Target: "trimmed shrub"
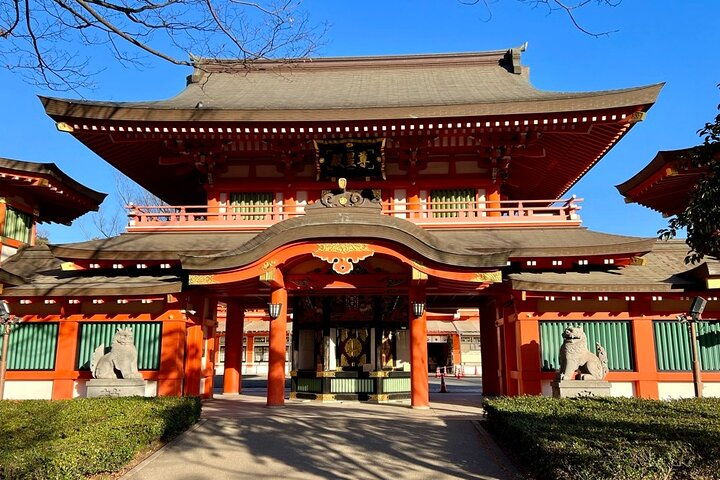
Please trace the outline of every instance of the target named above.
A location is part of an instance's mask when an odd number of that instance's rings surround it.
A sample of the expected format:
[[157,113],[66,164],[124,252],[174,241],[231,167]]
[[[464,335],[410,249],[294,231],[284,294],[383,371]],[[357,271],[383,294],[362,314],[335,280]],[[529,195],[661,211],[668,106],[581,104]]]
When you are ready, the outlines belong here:
[[21,401],[0,401],[0,478],[59,479],[70,479],[117,471],[127,464],[141,451],[158,441],[167,441],[198,421],[201,408],[200,399],[195,397],[164,397],[152,398],[129,397],[125,398],[103,398],[56,401],[31,400]]
[[488,398],[484,403],[488,429],[503,443],[511,449],[532,475],[539,479],[719,479],[720,475],[720,399],[716,398],[664,401],[618,398],[597,398],[559,399],[543,397]]

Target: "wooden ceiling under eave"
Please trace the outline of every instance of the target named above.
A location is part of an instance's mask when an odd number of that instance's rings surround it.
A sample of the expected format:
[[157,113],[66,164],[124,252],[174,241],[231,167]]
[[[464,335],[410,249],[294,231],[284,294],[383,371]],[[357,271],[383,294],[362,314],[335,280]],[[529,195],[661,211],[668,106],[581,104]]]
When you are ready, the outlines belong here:
[[[390,139],[385,153],[387,162],[403,162],[409,149],[418,149],[421,156],[440,158],[463,157],[476,159],[490,170],[495,166],[505,172],[496,180],[502,184],[502,191],[511,199],[552,199],[560,197],[600,159],[632,126],[635,121],[651,105],[638,105],[607,110],[537,115],[516,115],[454,119],[447,118],[391,121],[394,130],[387,129],[387,122],[329,122],[323,127],[295,122],[263,126],[224,122],[217,124],[146,123],[99,120],[90,125],[86,119],[56,118],[72,127],[72,135],[101,157],[169,204],[201,205],[206,203],[204,185],[213,179],[208,163],[217,162],[225,167],[235,164],[262,161],[281,165],[284,148],[292,151],[299,163],[314,163],[313,140],[384,137]],[[536,135],[531,144],[519,143],[518,136],[530,132]],[[177,143],[188,143],[190,151],[178,152]],[[506,149],[512,153],[496,155]]]

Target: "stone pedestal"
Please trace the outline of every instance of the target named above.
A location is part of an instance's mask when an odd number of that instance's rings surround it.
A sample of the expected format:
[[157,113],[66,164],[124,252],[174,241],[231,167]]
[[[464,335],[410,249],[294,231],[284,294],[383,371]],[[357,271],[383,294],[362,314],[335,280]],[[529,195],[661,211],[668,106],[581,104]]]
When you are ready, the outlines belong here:
[[145,396],[145,379],[93,379],[88,381],[86,385],[88,398],[108,397]]
[[552,396],[556,398],[572,398],[585,396],[602,397],[611,396],[610,390],[611,386],[610,382],[602,380],[566,380],[558,381],[556,380],[551,383],[552,389]]

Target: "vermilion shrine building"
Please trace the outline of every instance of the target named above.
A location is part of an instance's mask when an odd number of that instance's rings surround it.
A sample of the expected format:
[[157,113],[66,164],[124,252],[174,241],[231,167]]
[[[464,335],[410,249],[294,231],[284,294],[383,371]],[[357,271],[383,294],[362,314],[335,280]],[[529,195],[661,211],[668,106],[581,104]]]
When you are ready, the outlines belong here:
[[[25,343],[12,344],[26,355],[54,357],[40,368],[24,368],[21,362],[8,375],[9,382],[35,383],[47,398],[83,396],[89,354],[121,324],[133,326],[148,395],[212,395],[218,304],[226,305],[224,392],[239,393],[244,319],[258,313],[268,322],[268,406],[283,405],[286,364],[292,379],[291,398],[387,400],[410,397],[413,407],[428,406],[428,321],[474,320],[481,337],[484,394],[541,394],[549,391],[564,325],[583,324],[591,345],[597,340],[607,348],[613,394],[656,398],[693,394],[684,327],[674,320],[698,293],[710,299],[705,315],[717,315],[717,266],[712,261],[695,268],[684,265],[685,244],[597,233],[580,227],[580,200],[566,192],[644,116],[656,99],[662,85],[590,93],[556,93],[532,88],[518,49],[483,53],[315,59],[293,63],[262,61],[249,65],[228,61],[199,61],[184,90],[172,99],[154,102],[114,103],[41,98],[60,131],[66,131],[168,204],[131,207],[127,232],[115,238],[24,250],[3,265],[3,296],[26,323]],[[706,395],[720,395],[720,351],[717,326],[706,326],[701,342]],[[44,325],[54,325],[58,335],[42,336]],[[8,276],[22,266],[24,275]]]

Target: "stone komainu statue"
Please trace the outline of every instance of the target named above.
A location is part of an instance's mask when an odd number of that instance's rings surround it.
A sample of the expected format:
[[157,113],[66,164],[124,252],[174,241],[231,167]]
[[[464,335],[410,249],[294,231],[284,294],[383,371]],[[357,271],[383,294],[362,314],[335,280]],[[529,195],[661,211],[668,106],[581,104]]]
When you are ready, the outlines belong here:
[[557,379],[560,380],[566,379],[571,380],[575,379],[576,372],[579,371],[579,380],[602,380],[609,370],[605,348],[596,342],[596,355],[588,350],[586,337],[582,327],[567,327],[563,332],[562,336],[564,340],[560,350],[559,357],[560,369],[558,373]]
[[134,344],[134,337],[131,328],[121,329],[119,327],[113,338],[110,353],[104,354],[105,347],[102,343],[94,352],[91,359],[90,367],[94,378],[103,379],[113,379],[117,378],[130,379],[135,379],[142,378],[142,374],[138,371],[137,364],[137,350]]

